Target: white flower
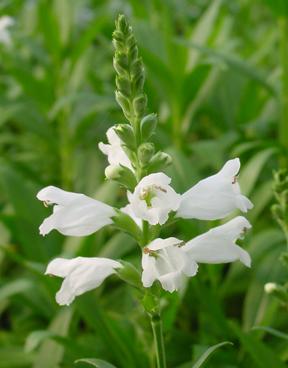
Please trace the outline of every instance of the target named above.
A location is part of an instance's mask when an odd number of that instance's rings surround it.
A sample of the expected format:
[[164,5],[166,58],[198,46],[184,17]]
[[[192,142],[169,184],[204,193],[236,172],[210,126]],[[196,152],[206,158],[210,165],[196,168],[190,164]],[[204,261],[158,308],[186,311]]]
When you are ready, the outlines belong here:
[[186,276],[195,276],[198,269],[198,263],[210,263],[214,264],[231,262],[239,260],[249,268],[251,264],[250,254],[236,244],[236,240],[244,234],[246,230],[251,227],[250,223],[243,217],[239,216],[223,225],[216,227],[201,235],[185,243],[176,238],[161,239],[159,238],[151,242],[148,246],[144,248],[142,258],[142,266],[143,270],[142,277],[142,282],[144,287],[150,287],[155,280],[159,280],[163,288],[170,292],[181,289]]
[[36,197],[47,205],[54,204],[53,213],[52,215],[45,219],[39,229],[41,235],[45,235],[54,229],[65,235],[79,236],[90,235],[106,225],[110,224],[113,222],[111,218],[116,214],[112,207],[99,201],[93,199],[83,194],[78,193],[68,192],[53,186],[48,186],[40,191]]
[[78,258],[70,259],[56,258],[49,263],[47,268],[45,274],[57,276],[64,278],[64,280],[60,289],[56,295],[56,300],[59,305],[68,305],[72,303],[76,296],[78,296],[99,286],[109,276],[115,272],[115,269],[122,267],[122,266],[119,262],[105,258],[96,258],[76,257]]
[[11,39],[9,30],[7,29],[14,24],[14,19],[9,16],[2,16],[0,19],[0,43],[2,43],[7,45],[11,43]]
[[127,204],[126,206],[120,209],[121,211],[122,212],[130,216],[133,220],[138,226],[138,227],[142,228],[142,220],[140,218],[136,217],[132,209],[132,208],[131,204]]
[[187,242],[185,246],[182,249],[194,259],[198,263],[212,263],[212,264],[233,262],[239,260],[247,267],[251,267],[251,258],[247,251],[243,249],[236,244],[236,240],[244,235],[246,230],[252,227],[246,218],[239,216],[222,225],[213,228],[207,232]]
[[246,212],[253,207],[253,206],[249,199],[241,194],[239,185],[237,182],[237,177],[240,167],[240,160],[237,158],[228,161],[218,173],[203,180],[202,180],[182,195],[180,205],[177,213],[177,217],[188,218],[193,218],[203,220],[212,220],[224,218],[237,208],[244,212]]
[[170,292],[181,289],[185,276],[194,276],[197,272],[198,267],[196,262],[188,255],[183,250],[182,241],[176,238],[170,237],[171,238],[164,239],[158,238],[151,242],[148,246],[144,248],[142,259],[142,266],[143,270],[142,277],[142,282],[144,287],[150,287],[155,280],[159,280],[163,288]]
[[122,146],[122,142],[118,136],[115,132],[113,127],[112,127],[108,129],[106,134],[109,144],[105,144],[101,142],[99,144],[99,149],[107,156],[109,164],[113,166],[117,166],[121,165],[126,167],[133,171],[133,168],[131,163],[127,155],[123,149]]
[[136,217],[147,221],[152,225],[160,224],[160,225],[164,224],[167,220],[170,212],[178,209],[181,197],[180,195],[175,192],[173,188],[169,186],[171,179],[163,173],[154,173],[143,178],[135,188],[134,193],[128,192],[128,199],[131,205],[131,207]]

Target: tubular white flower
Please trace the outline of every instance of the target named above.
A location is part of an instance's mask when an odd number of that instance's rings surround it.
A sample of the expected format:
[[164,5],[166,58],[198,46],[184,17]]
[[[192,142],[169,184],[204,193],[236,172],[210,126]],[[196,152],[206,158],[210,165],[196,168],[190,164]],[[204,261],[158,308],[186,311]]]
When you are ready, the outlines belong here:
[[224,224],[214,228],[203,234],[187,242],[185,246],[182,247],[182,250],[198,263],[212,263],[212,264],[233,262],[239,260],[247,267],[251,267],[251,259],[249,253],[237,245],[236,240],[242,237],[247,229],[252,227],[246,218],[239,216]]
[[164,239],[158,238],[153,241],[143,250],[142,263],[143,272],[142,275],[142,282],[144,287],[150,287],[155,280],[159,280],[163,288],[168,291],[171,292],[178,290],[182,287],[185,276],[194,276],[197,272],[198,267],[196,262],[188,255],[184,252],[182,246],[181,248],[182,243],[179,239],[171,237],[170,238]]
[[104,280],[109,276],[114,273],[116,268],[121,268],[122,266],[119,262],[105,258],[96,258],[76,257],[78,258],[70,259],[56,258],[49,263],[47,268],[45,274],[52,275],[64,278],[64,280],[60,289],[56,295],[56,300],[59,305],[70,305],[76,297],[101,285]]
[[101,151],[107,156],[109,164],[113,166],[117,166],[121,165],[126,167],[133,171],[134,171],[131,163],[127,155],[123,149],[121,144],[123,143],[115,132],[113,127],[112,127],[108,129],[106,134],[109,144],[105,144],[101,142],[100,142],[98,146]]
[[113,222],[111,218],[116,214],[112,207],[99,201],[93,199],[83,194],[78,193],[68,192],[53,186],[48,186],[40,191],[37,195],[37,198],[47,204],[54,204],[53,214],[44,220],[39,229],[41,235],[45,235],[54,229],[65,235],[79,236],[90,235],[106,225],[110,224]]
[[7,29],[14,24],[14,21],[12,17],[6,15],[1,17],[0,18],[0,43],[2,43],[8,45],[11,43],[11,39],[9,30]]
[[143,273],[142,274],[142,282],[144,287],[151,287],[155,280],[159,280],[163,288],[170,292],[181,289],[185,277],[192,277],[196,275],[198,268],[198,263],[210,263],[215,264],[233,262],[239,260],[247,267],[251,266],[250,254],[236,244],[236,240],[245,234],[245,230],[251,228],[250,223],[243,216],[239,216],[225,224],[214,228],[203,234],[185,243],[178,239],[173,237],[165,239],[158,238],[151,242],[148,246],[143,249],[142,262]]
[[136,187],[133,193],[128,192],[128,199],[131,205],[132,210],[136,217],[147,221],[152,225],[160,224],[161,225],[166,222],[171,211],[176,211],[179,207],[181,196],[175,192],[173,188],[169,185],[172,180],[168,176],[161,172],[148,175],[141,180]]
[[180,205],[177,213],[177,217],[188,218],[193,218],[203,220],[212,220],[224,218],[237,208],[244,212],[246,212],[253,207],[253,205],[248,198],[241,194],[239,185],[237,182],[237,177],[240,167],[240,162],[239,158],[236,158],[228,161],[218,173],[203,180],[202,180],[182,195]]

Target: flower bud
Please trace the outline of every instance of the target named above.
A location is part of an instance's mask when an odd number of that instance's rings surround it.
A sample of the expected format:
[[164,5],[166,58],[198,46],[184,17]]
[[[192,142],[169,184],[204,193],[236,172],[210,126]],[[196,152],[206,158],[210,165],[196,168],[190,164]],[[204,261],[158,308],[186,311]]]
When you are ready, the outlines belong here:
[[153,156],[155,151],[154,144],[150,143],[144,143],[140,145],[138,149],[138,157],[141,164],[141,166],[146,166],[150,161]]
[[148,166],[148,170],[151,174],[151,172],[156,172],[171,164],[172,163],[172,159],[171,156],[166,153],[159,151],[154,155],[150,161]]
[[131,61],[132,59],[133,61],[137,59],[138,57],[138,48],[136,44],[136,41],[133,46],[132,44],[128,51],[128,55]]
[[124,113],[125,117],[129,119],[130,115],[130,105],[129,101],[120,91],[116,91],[115,94],[116,100],[118,104],[119,104],[122,109],[123,113]]
[[129,25],[127,21],[125,16],[122,14],[121,13],[118,17],[118,18],[115,23],[116,27],[116,30],[118,30],[123,33],[126,34],[129,32]]
[[119,42],[123,42],[122,43],[124,42],[124,38],[122,32],[121,32],[117,30],[116,29],[113,33],[112,37],[114,37],[112,38]]
[[274,292],[277,288],[277,287],[276,283],[268,282],[270,283],[267,283],[264,285],[264,289],[267,294],[270,294]]
[[144,72],[143,62],[142,62],[141,58],[137,58],[132,64],[131,67],[131,72],[132,78],[134,78],[140,74],[143,74]]
[[114,130],[125,146],[126,145],[129,149],[134,150],[136,149],[136,142],[134,132],[132,127],[128,124],[119,124],[115,126],[114,125]]
[[124,69],[123,67],[119,62],[115,56],[113,59],[113,66],[115,70],[118,75],[125,75],[126,71],[125,67]]
[[134,77],[132,81],[134,86],[135,91],[140,92],[143,90],[145,80],[145,76],[143,72],[142,74],[140,74]]
[[129,215],[119,210],[115,209],[116,213],[116,214],[112,219],[115,226],[122,231],[129,234],[135,239],[140,242],[142,236],[142,232],[138,225],[135,222]]
[[129,64],[127,56],[122,52],[116,52],[116,53],[113,59],[113,65],[116,72],[120,75],[128,75],[127,69]]
[[116,181],[124,186],[129,190],[133,191],[135,187],[137,184],[134,174],[131,170],[124,166],[118,165],[108,165],[105,170],[105,174],[106,178],[112,180]]
[[135,111],[136,116],[139,117],[143,116],[144,113],[146,108],[147,102],[147,96],[144,94],[139,95],[141,96],[136,97],[133,101],[133,107]]
[[148,115],[147,115],[142,119],[140,124],[141,134],[142,140],[146,141],[147,140],[151,137],[155,130],[157,125],[157,115],[153,113]]
[[275,297],[283,303],[286,304],[288,303],[288,290],[287,285],[281,286],[283,285],[278,285],[278,284],[270,282],[265,284],[264,289],[266,293]]
[[129,79],[124,76],[121,76],[117,75],[116,78],[116,84],[117,90],[121,92],[125,97],[129,97],[131,93],[131,84]]

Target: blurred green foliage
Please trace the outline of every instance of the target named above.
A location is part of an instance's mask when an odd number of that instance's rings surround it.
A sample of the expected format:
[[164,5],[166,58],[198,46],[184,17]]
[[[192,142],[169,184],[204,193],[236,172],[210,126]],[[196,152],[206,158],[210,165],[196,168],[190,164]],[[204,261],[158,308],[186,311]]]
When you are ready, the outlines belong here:
[[[0,367],[71,368],[75,360],[87,357],[107,360],[119,368],[148,367],[152,361],[152,333],[134,290],[113,278],[100,288],[81,297],[69,308],[59,308],[53,298],[61,282],[42,275],[48,261],[55,256],[103,256],[117,259],[121,257],[137,264],[139,257],[133,239],[110,228],[86,238],[65,238],[55,232],[45,238],[38,236],[38,226],[49,212],[36,200],[35,195],[40,188],[50,184],[85,193],[108,203],[119,206],[125,203],[125,192],[114,183],[104,181],[105,159],[98,149],[97,142],[105,140],[106,129],[115,123],[123,123],[123,117],[114,99],[113,49],[111,39],[117,13],[125,13],[133,25],[147,73],[146,93],[149,97],[148,112],[157,112],[159,119],[158,131],[154,138],[157,148],[167,151],[173,158],[173,165],[167,170],[177,191],[182,192],[198,180],[218,170],[227,158],[239,156],[242,162],[240,181],[244,194],[249,195],[256,207],[247,215],[254,228],[241,244],[250,252],[253,262],[252,269],[248,270],[238,263],[227,265],[204,265],[197,276],[189,281],[185,294],[168,294],[163,307],[163,314],[169,367],[189,368],[208,347],[223,341],[232,341],[234,345],[221,348],[205,365],[214,368],[282,368],[288,361],[288,346],[283,333],[271,333],[274,329],[285,332],[288,326],[287,310],[263,291],[265,282],[287,282],[287,271],[277,259],[286,248],[285,237],[273,219],[270,208],[273,201],[272,170],[287,163],[287,154],[278,130],[281,117],[281,59],[279,55],[279,40],[283,38],[277,19],[287,16],[286,1],[240,0],[236,1],[206,0],[80,0],[1,0],[0,14],[13,16],[15,23],[10,29],[12,41],[10,45],[0,44],[0,246]],[[181,222],[162,235],[189,239],[215,224],[189,220]],[[86,362],[78,362],[77,367],[87,367]],[[268,328],[252,329],[256,326],[271,326]]]

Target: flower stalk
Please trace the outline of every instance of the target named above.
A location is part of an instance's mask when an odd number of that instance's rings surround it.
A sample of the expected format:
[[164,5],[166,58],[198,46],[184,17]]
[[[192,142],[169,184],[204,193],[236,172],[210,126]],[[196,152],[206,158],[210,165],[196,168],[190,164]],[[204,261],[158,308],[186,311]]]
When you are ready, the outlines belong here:
[[166,360],[165,347],[163,335],[163,331],[161,315],[157,313],[151,315],[151,325],[152,327],[154,340],[156,355],[157,368],[166,368]]
[[[148,166],[154,155],[154,144],[146,142],[156,128],[157,122],[157,118],[155,114],[145,116],[145,112],[147,105],[147,97],[143,90],[145,78],[143,62],[138,53],[138,49],[132,28],[128,23],[124,15],[120,15],[116,21],[116,28],[113,34],[113,42],[115,49],[115,53],[113,61],[113,65],[116,72],[116,100],[120,106],[124,114],[134,131],[122,127],[121,132],[116,129],[116,133],[120,137],[126,146],[126,150],[132,162],[135,169],[135,177],[138,184],[145,174],[145,166]],[[157,368],[166,368],[166,360],[161,316],[160,313],[150,315],[156,353]],[[148,221],[142,220],[142,238],[139,245],[143,248],[149,243],[149,225]],[[130,147],[126,144],[130,141],[135,141],[135,146]]]

